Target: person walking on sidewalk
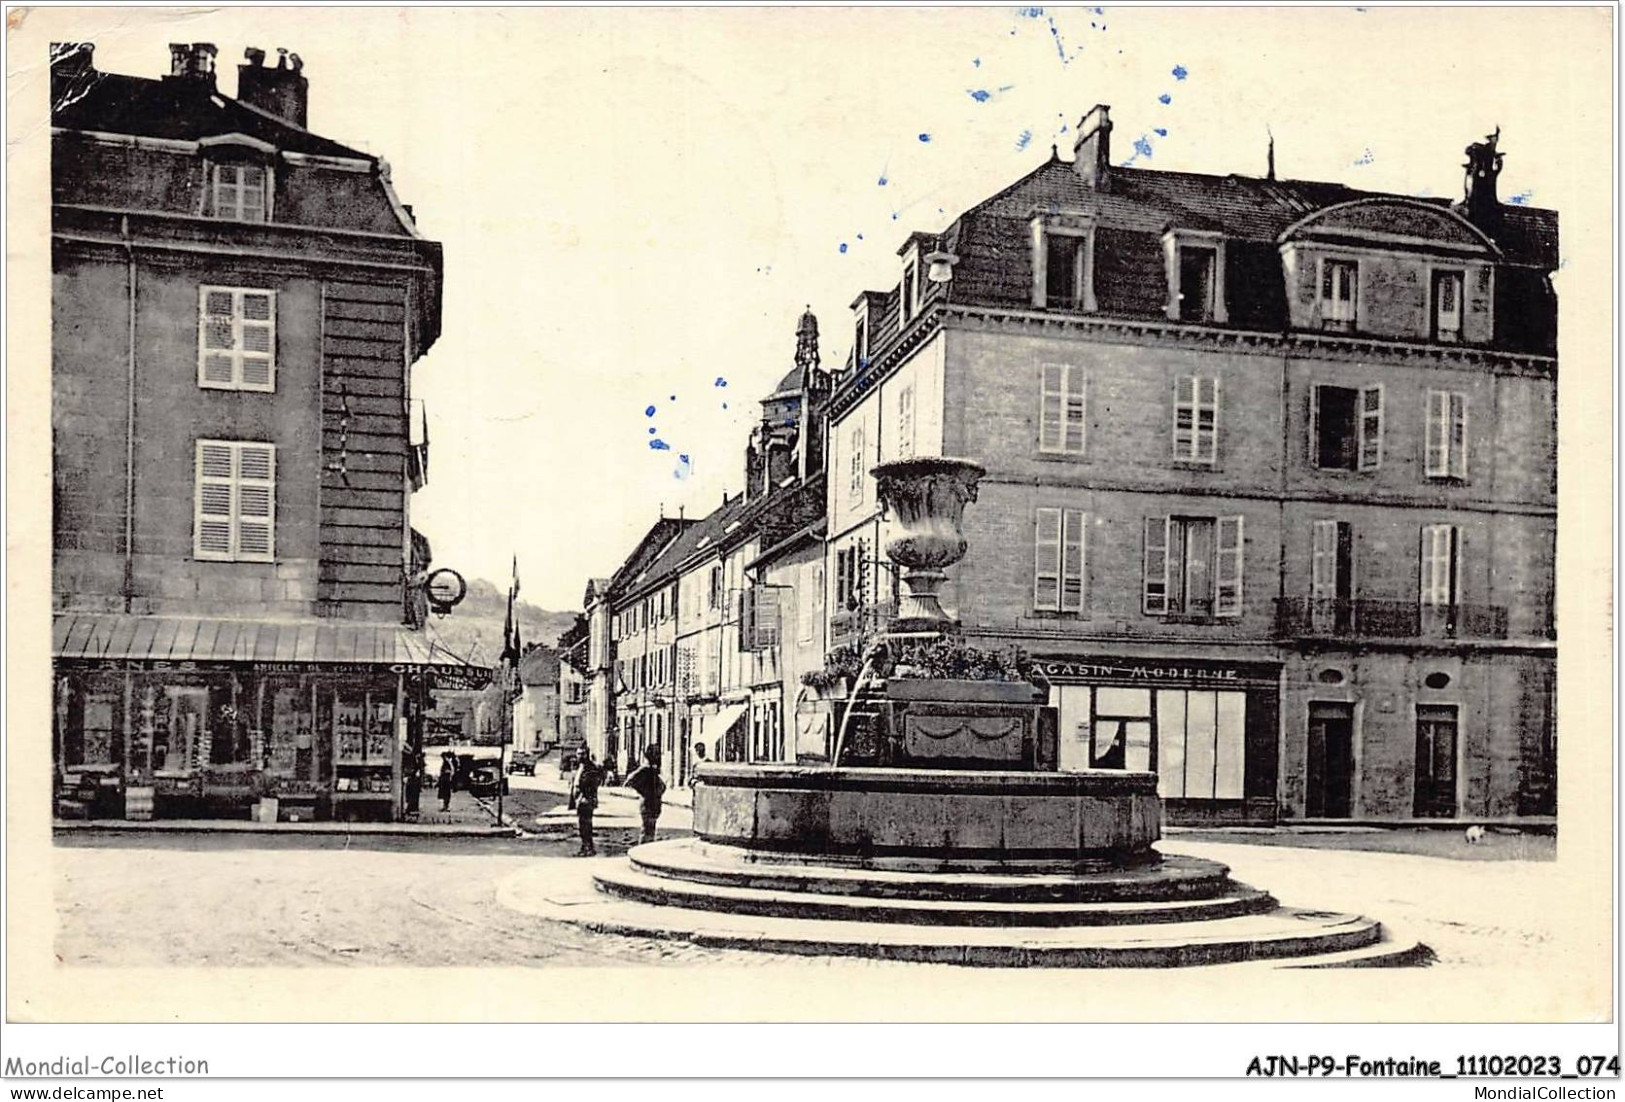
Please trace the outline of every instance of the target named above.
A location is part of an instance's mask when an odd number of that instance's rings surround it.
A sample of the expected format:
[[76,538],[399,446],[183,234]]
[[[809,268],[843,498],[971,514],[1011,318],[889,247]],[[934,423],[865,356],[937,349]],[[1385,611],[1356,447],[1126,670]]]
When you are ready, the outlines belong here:
[[580,847],[577,856],[596,856],[593,830],[593,814],[597,805],[599,789],[603,781],[605,770],[592,759],[590,748],[583,747],[579,765],[571,784],[569,796],[569,807],[577,812],[580,841]]
[[455,756],[448,752],[442,756],[437,786],[437,792],[440,799],[442,812],[449,812],[455,781],[456,771]]
[[642,822],[642,842],[647,843],[655,840],[656,827],[662,808],[662,798],[666,786],[660,775],[658,748],[651,744],[644,751],[644,762],[627,777],[624,783],[626,787],[633,789],[639,795],[639,809]]

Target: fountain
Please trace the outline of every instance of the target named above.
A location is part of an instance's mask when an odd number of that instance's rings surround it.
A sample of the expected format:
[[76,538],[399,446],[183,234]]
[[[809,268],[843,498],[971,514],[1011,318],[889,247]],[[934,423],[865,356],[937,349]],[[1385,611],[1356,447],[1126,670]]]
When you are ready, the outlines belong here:
[[1318,964],[1404,963],[1427,950],[1386,939],[1381,924],[1360,916],[1281,907],[1266,893],[1233,881],[1220,863],[1159,854],[1161,807],[1155,773],[1107,769],[1058,772],[1055,709],[1048,705],[1048,686],[1016,657],[1006,661],[964,645],[938,597],[947,572],[967,551],[961,520],[985,470],[973,461],[923,456],[874,467],[883,512],[896,522],[885,549],[908,588],[895,617],[870,648],[841,718],[833,760],[827,764],[706,764],[692,793],[694,837],[640,845],[624,860],[594,869],[592,891],[567,898],[510,892],[510,906],[607,931],[785,952],[849,954],[970,964],[1040,966],[1168,966],[1266,958]]

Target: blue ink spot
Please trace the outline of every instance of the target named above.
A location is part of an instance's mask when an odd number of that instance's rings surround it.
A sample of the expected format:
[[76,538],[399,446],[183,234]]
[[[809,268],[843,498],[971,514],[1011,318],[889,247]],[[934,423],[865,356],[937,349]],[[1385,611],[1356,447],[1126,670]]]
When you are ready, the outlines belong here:
[[864,240],[864,235],[860,233],[856,235],[856,239],[860,241]]
[[929,143],[932,139],[929,133],[922,132],[918,136],[918,140],[922,143]]
[[1154,128],[1154,133],[1160,137],[1166,137],[1169,131],[1165,128]]
[[714,383],[714,387],[725,387],[728,385],[726,379],[722,377],[718,377]]
[[1184,81],[1188,75],[1188,71],[1181,65],[1176,65],[1171,71],[1171,73],[1177,81]]
[[1030,142],[1032,137],[1032,132],[1029,130],[1024,130],[1018,137],[1014,147],[1019,151],[1025,149]]
[[1171,103],[1171,96],[1167,92],[1158,96],[1158,102],[1164,105],[1167,105]]
[[669,396],[669,401],[676,401],[678,397],[674,394]]
[[843,242],[839,244],[839,252],[844,254],[848,251],[848,247],[847,243]]
[[657,408],[653,405],[649,405],[645,411],[645,415],[650,417],[654,416]]
[[1150,159],[1153,155],[1153,149],[1149,140],[1146,137],[1142,136],[1133,142],[1133,148],[1136,156],[1142,156]]
[[1069,129],[1068,125],[1063,124],[1060,129],[1059,133],[1063,134],[1067,133]]
[[661,439],[657,438],[649,441],[649,448],[652,450],[670,450],[669,445]]
[[899,212],[891,212],[891,220],[896,221],[899,217]]
[[729,408],[727,403],[725,402],[721,404],[721,409],[726,410]]
[[657,428],[652,426],[648,430],[649,435],[655,435],[657,432]]
[[1529,204],[1533,197],[1533,190],[1526,190],[1514,195],[1510,199],[1510,203],[1521,206]]
[[1373,152],[1368,146],[1363,152],[1361,156],[1352,163],[1354,167],[1360,167],[1372,164],[1375,160]]
[[877,181],[878,185],[882,187],[887,186],[888,180],[885,175],[881,175]]
[[1044,16],[1044,7],[1025,7],[1017,9],[1017,16],[1028,18],[1040,18]]
[[679,456],[679,462],[673,471],[673,477],[678,480],[686,480],[692,472],[690,457],[685,454]]
[[973,67],[980,68],[981,61],[979,57],[973,59]]
[[785,427],[795,427],[797,423],[794,417],[789,418],[785,418],[781,424]]
[[990,99],[992,94],[983,88],[976,90],[967,90],[967,94],[974,100],[979,103],[985,103]]

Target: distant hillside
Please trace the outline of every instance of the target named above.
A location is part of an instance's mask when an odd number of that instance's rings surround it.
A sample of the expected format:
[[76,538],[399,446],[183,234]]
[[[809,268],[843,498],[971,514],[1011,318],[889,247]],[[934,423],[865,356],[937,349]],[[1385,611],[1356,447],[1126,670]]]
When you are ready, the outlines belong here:
[[[502,650],[506,603],[506,589],[483,579],[471,579],[465,600],[444,617],[429,615],[429,630],[439,643],[458,656],[482,665],[493,665]],[[523,645],[540,643],[553,647],[559,636],[572,626],[576,613],[568,611],[550,611],[530,604],[521,599],[516,606]]]

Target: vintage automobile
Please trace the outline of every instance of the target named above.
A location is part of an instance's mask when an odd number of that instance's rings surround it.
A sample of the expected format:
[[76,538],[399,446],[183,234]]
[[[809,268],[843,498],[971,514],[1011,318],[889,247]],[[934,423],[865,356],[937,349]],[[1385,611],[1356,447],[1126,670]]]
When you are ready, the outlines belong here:
[[509,790],[507,778],[500,773],[498,763],[494,760],[476,762],[468,773],[468,790],[474,797],[493,797],[497,795],[499,787],[502,793],[506,794]]
[[534,776],[541,755],[533,751],[513,751],[508,766],[508,773],[513,774],[522,774]]

